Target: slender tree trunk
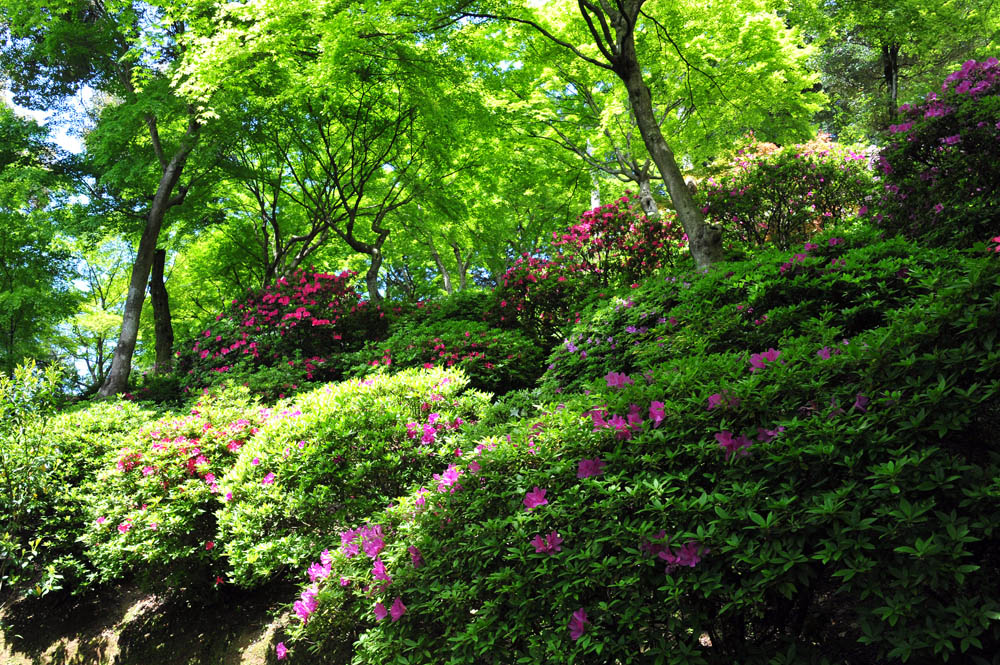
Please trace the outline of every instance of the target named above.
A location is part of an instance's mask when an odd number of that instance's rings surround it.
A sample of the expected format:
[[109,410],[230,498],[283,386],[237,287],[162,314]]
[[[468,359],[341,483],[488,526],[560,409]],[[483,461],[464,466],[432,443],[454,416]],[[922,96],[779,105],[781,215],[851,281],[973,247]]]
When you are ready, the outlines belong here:
[[444,287],[447,294],[449,295],[453,294],[453,289],[451,277],[438,251],[434,242],[433,237],[429,237],[429,244],[432,257],[442,277]]
[[456,260],[459,279],[459,290],[464,291],[467,286],[467,279],[468,275],[469,261],[463,261],[461,249],[457,243],[452,243],[452,247]]
[[164,282],[165,249],[157,249],[154,254],[150,284],[150,297],[153,310],[155,333],[155,357],[154,374],[165,374],[171,372],[173,361],[172,357],[174,337],[172,326],[168,295]]
[[640,133],[649,153],[657,167],[665,184],[678,217],[688,237],[691,254],[699,268],[704,268],[722,259],[721,233],[719,229],[706,223],[695,203],[676,161],[675,155],[666,143],[654,114],[650,92],[643,80],[632,35],[622,41],[622,54],[614,64],[614,71],[624,82]]
[[639,198],[641,207],[648,218],[654,219],[659,215],[659,211],[651,190],[651,183],[649,177],[641,177],[639,181]]
[[370,301],[372,305],[380,305],[383,299],[378,289],[378,275],[384,259],[379,247],[374,247],[370,253],[371,261],[369,268],[366,273],[365,279]]
[[194,141],[184,142],[164,169],[157,191],[146,217],[146,223],[132,269],[123,315],[122,327],[110,370],[104,383],[98,393],[102,398],[126,391],[137,339],[140,317],[158,238],[167,209],[181,201],[171,199],[171,194],[176,186],[187,158],[194,146]]
[[900,46],[897,42],[890,44],[883,44],[881,48],[882,54],[883,75],[887,88],[888,117],[890,121],[896,116],[898,105],[898,81],[899,71],[898,58]]

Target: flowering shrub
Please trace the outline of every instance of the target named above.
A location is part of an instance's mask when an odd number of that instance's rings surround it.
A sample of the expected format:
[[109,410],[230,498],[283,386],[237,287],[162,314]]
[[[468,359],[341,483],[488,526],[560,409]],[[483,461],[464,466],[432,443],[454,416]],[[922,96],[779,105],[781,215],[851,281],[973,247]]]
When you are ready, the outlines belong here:
[[219,580],[224,572],[216,547],[215,509],[223,495],[218,481],[234,464],[240,451],[265,421],[289,418],[287,411],[264,409],[252,403],[245,389],[234,389],[202,395],[187,415],[168,416],[146,425],[110,457],[107,465],[85,491],[88,526],[83,539],[100,581],[115,580],[132,573],[151,586],[161,588],[181,583],[192,583],[207,587]]
[[494,294],[497,317],[501,326],[518,326],[527,334],[539,342],[548,343],[561,327],[573,321],[578,313],[576,309],[583,300],[588,281],[577,266],[558,254],[552,259],[533,257],[526,254],[517,259],[504,275]]
[[945,79],[940,93],[929,93],[924,102],[900,107],[901,123],[890,126],[886,146],[879,157],[885,191],[880,222],[885,229],[937,245],[968,246],[1000,232],[1000,194],[996,185],[1000,179],[1000,64],[995,57],[983,62],[969,61]]
[[356,355],[360,362],[351,372],[356,376],[384,370],[397,371],[404,368],[421,367],[427,369],[453,367],[461,368],[468,377],[470,386],[476,389],[501,394],[513,389],[531,386],[541,373],[543,356],[541,349],[517,330],[494,329],[483,323],[459,320],[450,322],[426,323],[404,323],[392,329],[392,334],[384,341],[372,343]]
[[[994,257],[953,258],[953,267],[912,266],[911,292],[844,345],[834,346],[823,317],[802,324],[800,334],[774,343],[682,354],[644,376],[618,368],[588,383],[588,394],[547,401],[541,413],[528,413],[511,437],[454,438],[462,454],[442,460],[401,498],[316,543],[281,654],[293,662],[627,662],[638,654],[654,663],[935,662],[960,653],[962,662],[986,662],[1000,649],[1000,597],[995,590],[1000,515],[995,511],[1000,392],[1000,356],[995,352],[1000,268]],[[719,305],[704,298],[702,319]],[[722,276],[694,276],[710,285]]]
[[300,397],[285,420],[264,426],[228,474],[220,478],[219,542],[223,543],[234,583],[253,585],[287,569],[303,565],[317,547],[346,525],[382,508],[410,484],[455,454],[449,439],[489,401],[486,394],[466,390],[467,378],[459,371],[409,369],[390,376],[375,376],[323,387]]
[[558,247],[568,262],[578,270],[596,276],[601,285],[630,283],[647,276],[655,270],[672,263],[674,254],[686,245],[686,236],[674,213],[666,213],[662,219],[649,220],[638,204],[638,199],[626,195],[613,202],[584,212],[579,221],[564,232],[553,232],[552,246]]
[[234,370],[254,371],[260,367],[298,366],[307,381],[316,381],[340,378],[340,368],[330,360],[334,355],[359,348],[363,342],[383,336],[387,325],[383,311],[361,299],[351,285],[355,273],[347,271],[335,274],[297,272],[240,302],[235,300],[229,309],[219,314],[214,323],[190,342],[190,346],[178,353],[177,370],[192,388],[213,385],[232,376]]
[[876,230],[860,230],[842,235],[824,235],[788,251],[772,250],[758,253],[752,262],[718,264],[707,273],[664,274],[588,310],[584,321],[568,330],[567,336],[552,351],[543,381],[552,388],[579,389],[611,371],[623,370],[639,376],[666,363],[676,363],[706,351],[723,352],[736,348],[747,349],[747,361],[790,338],[821,335],[826,346],[837,348],[860,333],[884,324],[886,311],[909,305],[927,290],[921,274],[944,274],[960,266],[961,256],[918,247],[902,239],[879,240]]
[[762,247],[769,244],[786,249],[840,223],[853,216],[863,204],[865,195],[871,190],[872,182],[865,155],[840,146],[822,137],[809,143],[781,148],[752,138],[748,145],[738,150],[730,171],[717,178],[709,178],[700,191],[703,213],[734,233],[741,243],[754,247]]

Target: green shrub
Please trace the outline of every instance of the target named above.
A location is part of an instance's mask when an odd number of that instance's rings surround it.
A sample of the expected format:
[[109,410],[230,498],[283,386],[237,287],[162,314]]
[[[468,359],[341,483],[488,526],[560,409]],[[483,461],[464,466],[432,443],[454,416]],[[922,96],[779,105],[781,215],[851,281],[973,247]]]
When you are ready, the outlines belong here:
[[873,183],[866,156],[821,137],[807,144],[782,147],[756,141],[752,136],[750,143],[738,150],[730,172],[706,181],[699,192],[704,214],[728,230],[745,246],[760,248],[768,245],[787,250],[794,244],[803,242],[826,230],[831,230],[855,215],[872,189]]
[[897,308],[932,290],[962,263],[960,254],[923,248],[903,239],[879,240],[876,231],[862,229],[838,235],[822,235],[794,251],[760,251],[753,260],[717,264],[706,274],[663,274],[604,304],[593,306],[587,315],[552,352],[544,381],[551,386],[574,390],[615,370],[639,374],[667,363],[674,365],[696,355],[738,348],[765,350],[797,337],[821,338],[826,346],[836,348],[862,332],[883,325],[887,311]]
[[239,460],[220,482],[224,496],[232,495],[219,514],[219,541],[224,543],[233,581],[242,585],[254,585],[316,556],[318,546],[344,527],[380,509],[409,486],[455,452],[451,440],[464,421],[471,420],[488,401],[486,394],[465,390],[467,379],[460,371],[411,369],[392,375],[380,375],[327,386],[298,397],[292,417],[266,424],[252,443],[242,450]]
[[415,367],[432,368],[458,367],[464,371],[474,389],[500,394],[532,385],[541,373],[543,357],[541,349],[517,330],[505,330],[492,328],[485,323],[462,320],[446,321],[440,320],[429,323],[404,323],[391,329],[391,335],[384,341],[372,343],[356,355],[359,362],[349,373],[354,376],[361,376],[387,367],[396,370]]
[[[35,524],[51,518],[52,500],[49,495],[57,451],[48,444],[35,425],[38,419],[43,419],[53,407],[61,378],[58,368],[51,367],[43,371],[30,360],[16,367],[12,376],[0,375],[0,514],[4,515],[0,543],[0,591],[34,581],[38,574],[39,550],[42,540],[35,537]],[[45,586],[50,587],[54,582],[50,580]]]
[[890,126],[886,146],[880,156],[885,192],[877,222],[885,229],[933,245],[968,247],[1000,233],[1000,195],[996,183],[1000,181],[1000,77],[1000,64],[995,57],[983,62],[969,61],[946,78],[940,93],[930,93],[924,102],[899,108],[902,122]]
[[104,582],[135,576],[142,584],[158,590],[185,583],[208,589],[224,572],[216,542],[216,512],[222,495],[218,481],[233,466],[240,450],[266,421],[284,421],[291,417],[288,409],[265,409],[256,405],[245,388],[232,388],[202,395],[187,414],[173,414],[145,424],[105,458],[103,468],[83,488],[88,523],[82,540],[87,546],[87,556],[96,570],[95,579]]
[[[730,349],[689,353],[653,369],[648,379],[616,371],[589,386],[591,394],[548,404],[542,416],[523,420],[516,436],[455,443],[466,452],[415,491],[316,547],[330,551],[313,565],[290,632],[294,662],[408,663],[802,663],[993,662],[1000,651],[1000,594],[993,582],[1000,571],[1000,440],[1000,262],[950,257],[952,266],[912,266],[910,280],[880,320],[835,350],[831,344],[840,332],[824,328],[822,317],[774,350],[733,344]],[[707,319],[717,303],[707,299],[700,313]]]

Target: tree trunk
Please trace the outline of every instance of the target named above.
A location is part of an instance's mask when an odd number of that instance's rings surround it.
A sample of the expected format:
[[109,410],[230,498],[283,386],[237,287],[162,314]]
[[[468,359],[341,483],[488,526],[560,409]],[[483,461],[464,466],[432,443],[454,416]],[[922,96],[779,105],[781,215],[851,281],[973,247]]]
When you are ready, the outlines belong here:
[[651,183],[648,177],[641,177],[639,184],[639,196],[640,204],[648,219],[654,219],[659,215],[659,211],[651,190]]
[[434,242],[433,237],[429,237],[429,244],[432,257],[442,277],[444,287],[447,294],[452,296],[453,292],[453,288],[450,275],[438,251]]
[[650,92],[643,80],[635,49],[634,40],[631,35],[623,41],[621,57],[614,63],[614,71],[624,82],[635,118],[645,145],[665,184],[679,219],[688,237],[689,248],[697,266],[702,269],[722,259],[721,233],[719,229],[706,223],[685,182],[674,155],[664,138],[654,114]]
[[459,279],[459,290],[464,291],[467,286],[468,269],[469,267],[470,261],[463,261],[461,250],[457,242],[451,244],[456,260]]
[[890,44],[883,44],[881,48],[882,54],[883,75],[887,88],[888,117],[890,121],[896,117],[898,105],[898,79],[899,71],[898,58],[900,45],[896,43]]
[[165,249],[157,249],[154,254],[150,284],[150,297],[153,310],[155,333],[155,357],[154,374],[167,374],[172,370],[174,336],[172,326],[168,295],[164,282]]
[[375,246],[370,253],[371,261],[368,271],[366,273],[365,280],[369,294],[369,298],[372,305],[381,305],[383,299],[378,289],[378,276],[383,260],[383,256],[379,248]]
[[107,378],[98,393],[102,398],[126,391],[137,339],[140,317],[159,233],[167,210],[180,201],[172,201],[170,197],[179,180],[184,164],[194,145],[194,140],[184,143],[164,169],[157,191],[146,217],[146,223],[132,269],[123,316],[121,331]]

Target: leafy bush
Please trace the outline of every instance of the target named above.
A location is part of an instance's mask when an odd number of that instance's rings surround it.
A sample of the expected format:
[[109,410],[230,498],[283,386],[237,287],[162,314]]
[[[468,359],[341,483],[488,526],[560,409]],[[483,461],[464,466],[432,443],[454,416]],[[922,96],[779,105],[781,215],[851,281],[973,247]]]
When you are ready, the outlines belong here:
[[551,259],[530,256],[525,254],[517,259],[504,275],[501,283],[494,293],[497,317],[501,326],[517,326],[528,335],[543,345],[550,344],[552,339],[562,327],[574,320],[578,313],[576,309],[583,298],[587,280],[578,273],[577,267],[558,254]]
[[30,360],[16,367],[12,376],[0,375],[0,514],[4,514],[3,531],[0,535],[0,591],[35,579],[38,573],[37,562],[41,540],[35,537],[36,525],[51,518],[52,500],[48,495],[53,477],[54,460],[57,455],[33,425],[53,408],[61,377],[59,368],[51,367],[43,370]]
[[772,250],[758,253],[753,261],[718,263],[706,274],[665,274],[603,304],[594,305],[583,322],[572,328],[562,344],[552,351],[544,381],[555,388],[578,389],[614,370],[639,374],[667,363],[673,365],[700,354],[737,348],[766,349],[799,337],[821,338],[830,349],[885,322],[885,312],[905,305],[936,288],[935,283],[961,264],[961,255],[916,246],[904,239],[879,240],[875,230],[859,230],[841,235],[823,235],[793,251]]
[[752,137],[748,145],[738,150],[730,171],[717,179],[709,178],[701,189],[700,196],[704,203],[702,212],[724,227],[733,231],[741,243],[757,248],[772,245],[785,250],[853,217],[873,185],[865,155],[835,144],[822,136],[813,142],[780,148],[773,144],[759,142]]
[[[423,487],[316,547],[309,583],[297,603],[289,640],[303,662],[574,663],[634,662],[743,663],[993,662],[1000,651],[1000,597],[993,582],[999,571],[1000,427],[1000,266],[994,258],[954,259],[956,267],[913,266],[913,297],[900,297],[876,326],[867,327],[837,353],[823,324],[775,349],[733,346],[727,351],[694,353],[655,369],[648,380],[616,371],[589,386],[591,394],[548,405],[543,416],[524,420],[516,436],[455,443],[464,451]],[[705,318],[717,304],[708,299],[701,307]]]
[[390,376],[381,375],[328,386],[299,397],[290,417],[264,425],[254,441],[241,452],[240,459],[220,482],[227,501],[219,516],[219,541],[224,543],[234,582],[251,586],[287,569],[303,565],[321,544],[348,524],[378,510],[454,452],[450,437],[488,402],[486,394],[464,390],[468,379],[458,370],[409,370]]
[[185,583],[207,588],[224,572],[215,545],[215,512],[222,496],[219,480],[234,464],[240,450],[266,421],[284,421],[291,416],[287,410],[262,409],[252,401],[246,388],[234,388],[202,395],[187,414],[170,415],[144,425],[106,458],[104,466],[84,488],[88,524],[83,538],[89,559],[96,568],[95,579],[102,581],[117,580],[133,574],[146,586],[159,589]]
[[366,341],[383,337],[387,325],[383,311],[361,299],[350,284],[356,273],[346,271],[335,274],[295,272],[291,277],[281,279],[261,292],[249,295],[243,302],[234,301],[228,310],[218,315],[215,323],[190,342],[190,347],[178,352],[177,372],[193,387],[215,385],[235,371],[242,370],[241,380],[261,368],[300,364],[306,380],[326,380],[340,378],[339,367],[329,361],[331,356],[358,348]]
[[687,244],[683,229],[672,212],[666,213],[663,219],[649,219],[638,204],[638,198],[632,198],[627,194],[615,201],[584,212],[577,224],[570,226],[565,233],[554,232],[552,246],[560,248],[565,260],[579,271],[595,276],[602,286],[634,282],[673,262],[675,251]]
[[886,229],[934,245],[968,247],[1000,232],[1000,194],[996,185],[1000,180],[1000,65],[995,57],[983,62],[969,61],[945,79],[940,94],[930,93],[923,103],[900,107],[901,123],[890,126],[887,145],[880,155],[885,191],[879,223]]
[[369,344],[358,356],[360,363],[351,373],[356,377],[385,368],[396,370],[416,367],[431,368],[459,367],[465,372],[473,388],[499,394],[532,385],[541,373],[543,356],[537,345],[516,330],[493,329],[485,323],[458,320],[449,322],[441,321],[433,323],[405,323],[392,329],[392,333],[386,340]]

